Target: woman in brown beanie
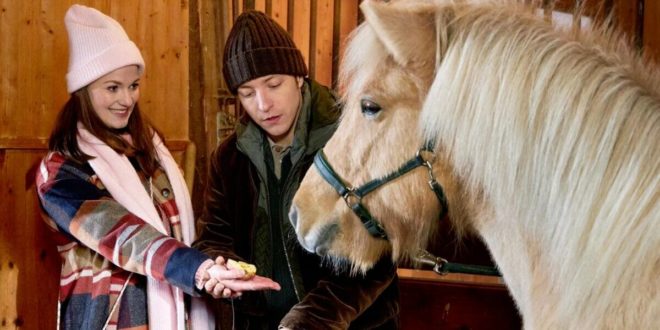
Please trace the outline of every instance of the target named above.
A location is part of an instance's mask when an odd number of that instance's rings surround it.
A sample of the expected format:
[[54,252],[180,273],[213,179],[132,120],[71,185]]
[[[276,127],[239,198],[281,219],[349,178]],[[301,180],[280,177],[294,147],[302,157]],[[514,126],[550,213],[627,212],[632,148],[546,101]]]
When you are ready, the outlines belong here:
[[307,78],[307,69],[301,54],[285,30],[263,13],[249,10],[237,18],[225,45],[223,74],[230,91],[237,96],[246,113],[233,134],[219,145],[212,156],[200,236],[193,245],[209,256],[237,259],[256,264],[258,274],[280,283],[282,290],[275,292],[246,292],[241,298],[232,300],[235,329],[373,329],[398,329],[398,290],[395,266],[386,258],[365,276],[352,277],[345,273],[338,273],[323,263],[319,256],[304,251],[299,245],[287,214],[293,197],[314,156],[334,132],[340,112],[333,94],[325,87]]

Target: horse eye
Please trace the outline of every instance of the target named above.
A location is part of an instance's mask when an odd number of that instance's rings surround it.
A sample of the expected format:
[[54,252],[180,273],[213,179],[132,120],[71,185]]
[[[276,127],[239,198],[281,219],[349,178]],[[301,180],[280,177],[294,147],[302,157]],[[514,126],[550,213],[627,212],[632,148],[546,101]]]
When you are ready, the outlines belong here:
[[370,116],[374,116],[378,114],[381,110],[381,109],[380,105],[368,99],[362,99],[361,102],[361,110],[364,115]]

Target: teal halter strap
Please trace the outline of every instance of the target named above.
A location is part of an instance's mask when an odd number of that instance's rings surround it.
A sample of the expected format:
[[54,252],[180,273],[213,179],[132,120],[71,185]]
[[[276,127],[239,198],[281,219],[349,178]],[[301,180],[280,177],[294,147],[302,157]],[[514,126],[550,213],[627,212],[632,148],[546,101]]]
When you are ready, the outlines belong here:
[[419,150],[414,157],[407,161],[396,170],[383,177],[372,180],[356,188],[348,186],[345,182],[334,170],[328,161],[322,149],[317,152],[314,159],[314,164],[321,175],[337,192],[358,217],[370,234],[375,237],[387,240],[387,236],[381,223],[373,217],[366,207],[361,202],[363,197],[386,184],[421,166],[426,167],[429,172],[429,185],[441,204],[441,210],[440,219],[446,214],[448,209],[446,197],[442,188],[433,175],[431,163],[421,155],[425,152],[432,152],[432,143],[427,143],[424,147]]

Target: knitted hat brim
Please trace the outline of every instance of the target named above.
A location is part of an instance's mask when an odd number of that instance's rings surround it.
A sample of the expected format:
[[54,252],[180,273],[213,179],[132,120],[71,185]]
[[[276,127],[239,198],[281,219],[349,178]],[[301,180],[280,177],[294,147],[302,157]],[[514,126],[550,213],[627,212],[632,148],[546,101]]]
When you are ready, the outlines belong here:
[[270,47],[268,48],[259,48],[243,52],[236,56],[226,59],[223,69],[223,74],[228,85],[230,92],[236,94],[239,87],[246,82],[268,75],[275,74],[284,74],[296,76],[307,76],[307,69],[301,53],[297,48],[287,47]]
[[67,83],[67,92],[72,93],[86,86],[117,69],[131,65],[137,65],[139,74],[143,74],[145,67],[145,63],[137,46],[131,40],[127,40],[120,43],[117,43],[89,61],[70,70],[66,75]]

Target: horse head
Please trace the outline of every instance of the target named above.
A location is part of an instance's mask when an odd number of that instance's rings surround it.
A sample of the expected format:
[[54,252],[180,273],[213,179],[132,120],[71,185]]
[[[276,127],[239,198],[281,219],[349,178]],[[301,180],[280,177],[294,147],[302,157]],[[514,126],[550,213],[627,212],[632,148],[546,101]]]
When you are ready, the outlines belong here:
[[[436,31],[428,28],[436,19],[435,7],[423,4],[407,5],[403,2],[396,8],[377,3],[365,2],[362,8],[367,21],[354,32],[343,59],[340,80],[343,97],[344,112],[336,132],[322,151],[327,165],[348,191],[398,172],[404,163],[414,158],[429,141],[424,141],[418,128],[420,112],[433,76],[436,52]],[[419,155],[431,166],[420,166],[380,186],[363,196],[338,191],[326,182],[318,168],[309,171],[294,198],[290,215],[302,246],[309,251],[325,255],[338,262],[349,259],[356,270],[364,271],[385,255],[390,254],[395,260],[407,257],[424,247],[445,209],[427,183],[433,177],[442,185],[444,194],[449,198],[450,213],[457,213],[460,197],[459,188],[443,158],[436,150]],[[369,226],[380,226],[380,236],[370,233],[352,207],[358,201],[373,219]]]

